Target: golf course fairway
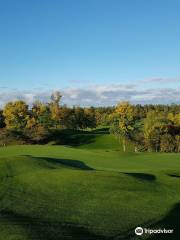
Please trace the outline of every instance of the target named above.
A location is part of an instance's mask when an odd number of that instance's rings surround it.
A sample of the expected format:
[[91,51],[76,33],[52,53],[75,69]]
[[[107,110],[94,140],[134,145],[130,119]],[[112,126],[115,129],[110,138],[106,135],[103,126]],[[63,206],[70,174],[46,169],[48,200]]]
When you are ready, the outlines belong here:
[[[0,240],[76,240],[143,239],[180,239],[180,155],[173,153],[135,153],[131,151],[123,152],[112,135],[98,135],[91,142],[77,146],[41,145],[25,145],[1,147],[0,152]],[[135,235],[134,231],[137,226],[152,229],[174,229],[174,234],[144,234],[140,236]]]

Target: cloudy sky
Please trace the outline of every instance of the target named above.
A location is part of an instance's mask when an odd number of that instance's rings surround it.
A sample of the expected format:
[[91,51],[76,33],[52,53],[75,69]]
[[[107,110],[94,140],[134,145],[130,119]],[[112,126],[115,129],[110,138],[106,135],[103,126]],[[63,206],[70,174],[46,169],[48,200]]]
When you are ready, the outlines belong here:
[[180,18],[179,10],[180,6],[180,0],[153,0],[149,1],[139,0],[59,0],[33,0],[29,1],[19,0],[0,1],[0,107],[10,100],[23,99],[30,103],[37,99],[48,101],[52,91],[59,90],[63,93],[63,103],[70,105],[80,105],[84,106],[95,105],[113,105],[122,100],[128,100],[134,103],[180,103],[180,30],[179,26]]
[[[105,106],[114,105],[121,101],[127,100],[133,103],[138,104],[136,103],[144,104],[153,103],[157,104],[162,103],[168,104],[173,103],[180,103],[180,87],[171,87],[173,85],[178,86],[179,80],[177,79],[159,79],[149,79],[147,80],[134,82],[133,84],[119,84],[99,85],[95,85],[83,87],[68,87],[60,90],[63,96],[62,103],[70,106],[74,105],[89,106]],[[22,90],[5,88],[0,90],[0,106],[2,106],[7,102],[13,100],[19,99],[24,100],[30,104],[38,99],[44,102],[48,102],[51,94],[55,89],[44,89]],[[161,83],[162,87],[155,87]],[[171,81],[171,86],[168,85]]]

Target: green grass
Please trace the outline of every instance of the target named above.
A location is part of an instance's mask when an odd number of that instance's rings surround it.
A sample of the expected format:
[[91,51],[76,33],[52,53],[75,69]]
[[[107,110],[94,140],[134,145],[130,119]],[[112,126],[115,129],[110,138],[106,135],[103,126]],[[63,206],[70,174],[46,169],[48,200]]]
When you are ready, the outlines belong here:
[[[71,146],[30,145],[12,146],[0,148],[0,240],[67,240],[71,239],[75,240],[128,239],[139,239],[134,233],[134,227],[143,226],[149,228],[175,228],[174,235],[152,236],[151,239],[180,239],[180,158],[179,154],[151,153],[133,153],[130,145],[127,153],[123,153],[117,141],[109,134],[91,132],[91,133],[74,134]],[[77,137],[79,143],[74,146]],[[143,239],[150,237],[146,235]]]

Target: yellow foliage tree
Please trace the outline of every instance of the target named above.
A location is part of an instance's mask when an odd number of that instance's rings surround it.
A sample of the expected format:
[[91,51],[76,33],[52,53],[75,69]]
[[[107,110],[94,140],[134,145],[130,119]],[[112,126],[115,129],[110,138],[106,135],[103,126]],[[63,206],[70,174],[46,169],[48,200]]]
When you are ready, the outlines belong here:
[[60,105],[60,101],[62,96],[61,95],[59,91],[57,91],[55,92],[51,95],[50,111],[51,113],[51,118],[54,122],[55,126],[57,127],[58,123],[59,124],[61,116]]
[[5,118],[6,128],[9,129],[21,130],[25,127],[27,122],[29,118],[28,106],[24,101],[18,100],[19,101],[11,102],[7,103],[3,111],[3,114]]
[[180,113],[177,113],[174,117],[174,122],[176,125],[180,125]]
[[121,136],[123,141],[122,141],[124,153],[126,150],[126,140],[129,138],[132,133],[134,129],[135,119],[133,106],[128,102],[125,101],[118,104],[113,114],[112,115],[113,123],[112,132],[116,135]]

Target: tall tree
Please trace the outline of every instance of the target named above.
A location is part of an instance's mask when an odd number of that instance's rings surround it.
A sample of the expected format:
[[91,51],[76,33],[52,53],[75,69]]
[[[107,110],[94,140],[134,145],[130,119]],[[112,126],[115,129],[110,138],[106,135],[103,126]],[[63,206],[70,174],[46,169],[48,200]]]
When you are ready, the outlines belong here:
[[126,143],[129,138],[130,140],[132,135],[135,128],[135,119],[133,106],[128,102],[122,102],[118,104],[113,114],[112,115],[112,121],[113,123],[111,128],[111,132],[112,132],[117,136],[121,137],[122,139],[123,150],[125,153],[126,149]]
[[171,120],[167,118],[165,113],[163,112],[159,112],[154,110],[147,112],[147,116],[144,120],[144,134],[145,144],[149,152],[154,150],[158,151],[160,147],[160,138],[162,134],[164,134],[168,133],[168,124],[171,124]]
[[60,92],[58,91],[54,92],[51,96],[51,101],[49,105],[50,106],[51,118],[53,122],[54,120],[54,124],[56,128],[60,122],[61,115],[60,106],[60,101],[62,97]]

